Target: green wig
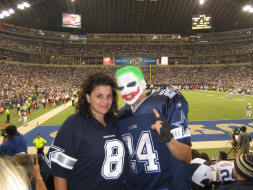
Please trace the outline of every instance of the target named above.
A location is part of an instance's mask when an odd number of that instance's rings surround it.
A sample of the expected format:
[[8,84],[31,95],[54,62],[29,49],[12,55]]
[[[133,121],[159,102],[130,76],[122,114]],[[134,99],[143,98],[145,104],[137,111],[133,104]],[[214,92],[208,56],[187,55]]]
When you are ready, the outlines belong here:
[[140,83],[141,83],[142,80],[144,80],[144,77],[142,72],[140,68],[135,66],[126,66],[124,67],[123,67],[117,70],[116,73],[116,78],[117,80],[119,76],[123,74],[130,73],[130,72],[134,74]]

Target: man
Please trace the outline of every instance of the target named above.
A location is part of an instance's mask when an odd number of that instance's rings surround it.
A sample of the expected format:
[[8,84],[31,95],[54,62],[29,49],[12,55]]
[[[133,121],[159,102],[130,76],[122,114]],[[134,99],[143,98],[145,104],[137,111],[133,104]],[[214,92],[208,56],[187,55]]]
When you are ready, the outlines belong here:
[[8,108],[7,107],[5,112],[6,114],[6,123],[10,123],[10,112]]
[[37,138],[34,139],[33,143],[35,146],[37,150],[37,154],[42,154],[44,157],[44,145],[48,142],[46,140],[41,137],[40,138],[40,134],[37,134]]
[[214,165],[212,165],[213,173],[212,177],[212,181],[217,182],[221,182],[224,184],[230,183],[234,181],[235,180],[233,174],[234,163],[230,161],[227,160],[227,153],[223,151],[220,151],[217,156],[216,161],[217,163]]
[[249,153],[250,143],[252,140],[251,135],[245,131],[247,130],[246,126],[242,126],[240,129],[240,134],[238,136],[237,145],[238,143],[239,150],[239,154],[245,154]]
[[4,155],[13,156],[18,153],[27,153],[27,143],[22,134],[21,134],[17,131],[17,127],[13,125],[10,125],[6,127],[7,140],[0,146],[0,154]]
[[191,178],[189,169],[185,164],[191,162],[191,145],[189,128],[187,126],[188,104],[182,95],[178,92],[174,90],[164,90],[160,92],[155,92],[151,94],[145,92],[146,84],[141,70],[137,67],[132,66],[128,66],[117,70],[116,77],[119,90],[123,99],[126,103],[119,111],[118,115],[120,131],[123,139],[125,142],[129,152],[129,165],[126,174],[126,190],[147,190],[166,189],[173,190],[190,189]]
[[252,106],[250,102],[249,104],[248,102],[247,109],[246,117],[249,118],[251,117],[252,110]]
[[24,127],[27,126],[27,110],[24,106],[22,112],[23,121],[23,125]]
[[253,154],[241,154],[241,155],[237,157],[234,163],[234,166],[233,173],[237,182],[228,185],[222,186],[217,190],[248,190],[252,189],[253,185]]

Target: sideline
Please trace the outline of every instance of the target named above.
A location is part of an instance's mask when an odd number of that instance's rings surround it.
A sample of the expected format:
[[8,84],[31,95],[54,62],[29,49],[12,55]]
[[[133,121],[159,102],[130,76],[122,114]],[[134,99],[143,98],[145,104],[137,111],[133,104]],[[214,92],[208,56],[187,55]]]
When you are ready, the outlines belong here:
[[[17,128],[20,133],[24,135],[25,134],[37,127],[37,121],[39,125],[53,117],[57,114],[63,111],[69,107],[72,106],[72,102],[70,100],[69,102],[58,107],[42,115],[27,123],[27,126],[21,126]],[[36,148],[33,146],[28,146],[28,153],[31,154],[36,154]],[[46,146],[44,152],[46,153],[48,150],[49,146]],[[2,135],[0,138],[0,142],[2,142]]]

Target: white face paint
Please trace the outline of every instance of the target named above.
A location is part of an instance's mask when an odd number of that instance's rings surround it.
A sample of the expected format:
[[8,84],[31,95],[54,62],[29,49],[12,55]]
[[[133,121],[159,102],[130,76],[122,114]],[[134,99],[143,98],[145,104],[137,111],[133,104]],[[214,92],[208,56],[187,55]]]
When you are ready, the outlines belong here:
[[[123,74],[118,77],[117,82],[118,87],[123,100],[128,104],[131,105],[135,103],[139,98],[143,92],[143,89],[145,89],[145,84],[143,88],[134,74],[130,72]],[[145,83],[144,79],[143,82]]]

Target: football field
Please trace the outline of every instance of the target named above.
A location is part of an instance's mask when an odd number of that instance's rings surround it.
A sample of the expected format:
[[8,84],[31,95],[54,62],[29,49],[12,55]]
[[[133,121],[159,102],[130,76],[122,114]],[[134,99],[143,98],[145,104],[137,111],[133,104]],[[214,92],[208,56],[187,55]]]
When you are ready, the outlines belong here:
[[[234,95],[231,99],[227,98],[225,93],[209,91],[206,93],[200,90],[182,90],[181,92],[189,103],[189,113],[188,118],[190,131],[191,131],[193,147],[198,149],[202,152],[207,152],[211,156],[217,155],[218,150],[222,150],[229,151],[231,147],[229,143],[231,139],[228,132],[235,128],[244,125],[248,126],[248,130],[253,136],[253,118],[246,118],[246,108],[248,103],[253,104],[253,96],[248,96],[246,95],[244,99],[239,95]],[[33,146],[32,141],[38,132],[39,134],[48,141],[47,145],[50,145],[60,126],[69,116],[75,113],[75,108],[71,106],[40,124],[40,126],[33,129],[25,134],[25,138],[27,139],[29,146]],[[120,108],[124,103],[119,95],[119,100],[118,102]]]
[[[253,105],[253,96],[248,96],[246,95],[244,101],[240,95],[234,95],[232,99],[225,98],[225,93],[220,93],[218,92],[208,91],[206,95],[205,92],[200,90],[183,90],[179,92],[181,92],[184,96],[188,102],[189,106],[189,110],[188,121],[202,121],[225,120],[239,120],[246,119],[246,107],[249,102]],[[65,111],[61,113],[50,119],[41,125],[61,125],[67,117],[75,112],[74,108],[70,107]],[[118,104],[120,108],[124,103],[120,96],[119,96]]]

